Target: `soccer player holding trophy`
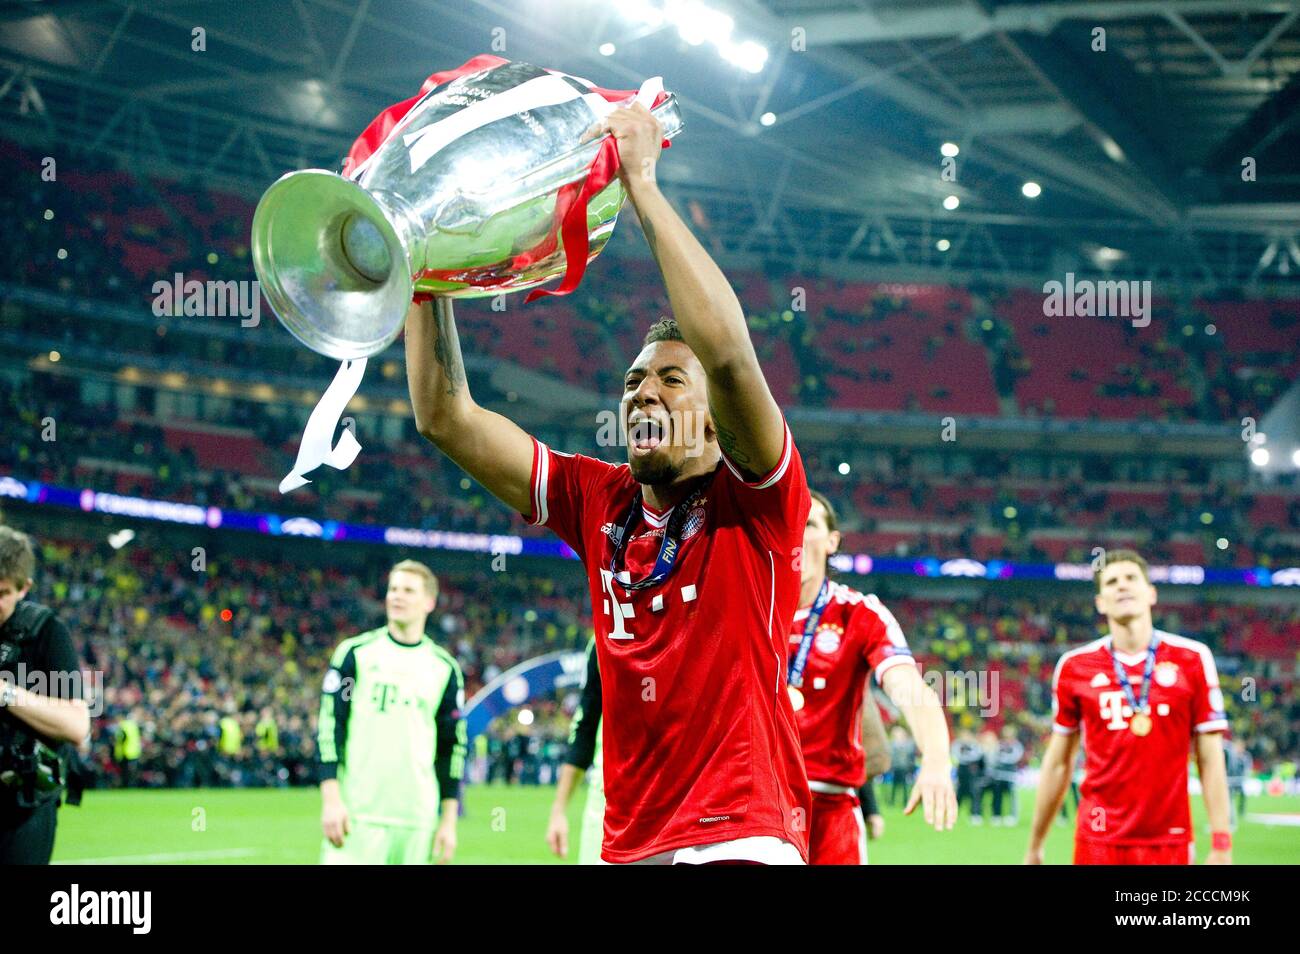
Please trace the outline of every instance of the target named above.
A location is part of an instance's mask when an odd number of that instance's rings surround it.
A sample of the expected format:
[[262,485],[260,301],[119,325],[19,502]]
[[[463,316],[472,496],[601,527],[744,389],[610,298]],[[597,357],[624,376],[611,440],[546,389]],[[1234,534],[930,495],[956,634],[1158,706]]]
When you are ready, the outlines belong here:
[[[289,173],[266,191],[254,217],[251,251],[263,289],[282,324],[312,348],[344,362],[308,423],[296,463],[280,489],[292,492],[316,466],[348,467],[361,447],[348,429],[333,445],[338,419],[360,382],[366,359],[395,341],[405,323],[408,383],[418,431],[507,505],[561,537],[581,557],[589,576],[604,716],[603,754],[607,801],[602,859],[614,863],[801,863],[807,860],[810,801],[786,679],[787,629],[799,596],[802,535],[810,501],[801,459],[762,373],[739,302],[726,279],[659,190],[655,171],[664,143],[683,128],[674,98],[653,78],[636,91],[612,91],[554,70],[482,55],[451,71],[430,75],[419,95],[382,112],[354,144],[340,175],[318,169]],[[571,292],[587,263],[606,244],[625,198],[630,198],[662,274],[675,318],[655,324],[625,376],[620,419],[630,435],[627,463],[618,466],[553,451],[504,417],[479,406],[468,391],[451,299],[533,289],[529,296]],[[560,287],[544,292],[536,286],[564,273]]]
[[1157,597],[1145,560],[1132,550],[1109,551],[1096,573],[1095,609],[1107,618],[1110,635],[1063,654],[1053,676],[1054,712],[1053,736],[1044,755],[1026,863],[1042,864],[1044,840],[1067,792],[1082,728],[1086,765],[1077,817],[1074,864],[1189,865],[1194,859],[1194,838],[1188,798],[1188,743],[1195,751],[1211,833],[1210,864],[1232,863],[1227,779],[1222,735],[1228,728],[1215,662],[1207,645],[1153,628],[1152,613]]
[[[726,279],[658,189],[655,173],[663,136],[658,120],[639,104],[610,112],[599,131],[617,139],[621,177],[663,276],[675,318],[655,324],[625,376],[620,413],[629,433],[628,462],[618,466],[553,451],[501,416],[476,405],[468,391],[449,299],[416,306],[406,322],[407,372],[419,431],[500,499],[535,524],[548,526],[577,552],[588,570],[604,703],[605,836],[602,857],[607,862],[694,863],[801,863],[806,861],[809,796],[789,697],[785,690],[786,628],[798,598],[801,544],[809,497],[801,459],[759,366],[740,304]],[[704,447],[688,448],[682,420],[703,421]]]

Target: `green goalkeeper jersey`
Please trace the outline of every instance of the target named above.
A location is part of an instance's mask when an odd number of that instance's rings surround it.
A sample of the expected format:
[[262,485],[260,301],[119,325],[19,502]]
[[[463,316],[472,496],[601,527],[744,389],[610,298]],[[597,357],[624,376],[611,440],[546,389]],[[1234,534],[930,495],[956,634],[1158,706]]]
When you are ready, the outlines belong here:
[[335,651],[323,683],[318,730],[319,779],[338,778],[343,802],[353,820],[370,824],[422,827],[435,824],[441,799],[458,798],[466,751],[466,728],[461,714],[464,704],[463,676],[455,659],[425,634],[417,644],[401,644],[382,627],[345,640]]

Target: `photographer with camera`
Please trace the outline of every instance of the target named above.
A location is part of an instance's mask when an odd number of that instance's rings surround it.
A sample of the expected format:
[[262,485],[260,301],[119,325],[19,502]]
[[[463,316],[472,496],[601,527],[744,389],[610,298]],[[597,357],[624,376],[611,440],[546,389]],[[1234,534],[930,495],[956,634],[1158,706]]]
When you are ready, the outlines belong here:
[[[25,599],[32,585],[36,561],[29,537],[11,528],[0,525],[0,864],[48,864],[53,850],[57,811],[76,748],[90,733],[89,707],[79,692],[82,680],[77,655],[67,628],[47,606]],[[69,792],[69,803],[78,803],[80,794],[74,782]]]

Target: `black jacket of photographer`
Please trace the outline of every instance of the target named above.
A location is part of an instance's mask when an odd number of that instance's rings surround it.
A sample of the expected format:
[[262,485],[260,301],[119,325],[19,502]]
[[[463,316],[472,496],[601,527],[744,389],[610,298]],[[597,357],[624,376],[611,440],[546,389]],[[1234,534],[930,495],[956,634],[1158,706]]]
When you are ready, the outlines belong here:
[[[74,698],[80,681],[78,656],[67,628],[48,607],[30,600],[18,602],[13,614],[0,628],[0,677],[14,685],[40,694],[57,698]],[[0,773],[14,769],[26,754],[33,750],[37,740],[66,757],[74,754],[74,748],[61,740],[42,737],[11,712],[0,709]],[[0,785],[0,813],[13,811],[19,808],[19,786]]]

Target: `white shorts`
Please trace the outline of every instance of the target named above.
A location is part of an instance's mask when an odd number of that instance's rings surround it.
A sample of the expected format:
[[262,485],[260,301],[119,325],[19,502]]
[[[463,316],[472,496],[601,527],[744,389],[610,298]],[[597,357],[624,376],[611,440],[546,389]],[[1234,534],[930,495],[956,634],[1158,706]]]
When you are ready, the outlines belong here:
[[[768,865],[801,865],[805,863],[797,848],[790,843],[773,836],[752,836],[721,842],[670,850],[630,863],[640,865],[702,864],[720,861],[750,861]],[[614,864],[601,859],[601,864]]]

